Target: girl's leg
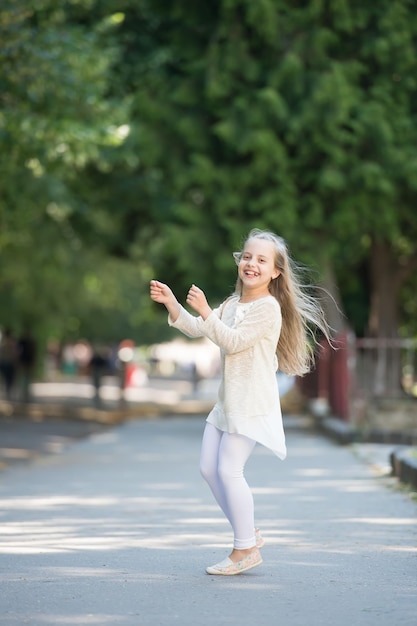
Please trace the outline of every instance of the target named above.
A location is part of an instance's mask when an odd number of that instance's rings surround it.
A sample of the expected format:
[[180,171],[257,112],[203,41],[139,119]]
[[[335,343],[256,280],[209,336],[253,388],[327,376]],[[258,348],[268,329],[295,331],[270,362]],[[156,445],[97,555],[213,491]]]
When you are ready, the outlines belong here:
[[233,528],[235,538],[234,543],[235,549],[247,549],[255,546],[254,527],[254,507],[252,493],[244,477],[244,467],[255,446],[255,441],[241,435],[224,433],[207,422],[204,433],[201,452],[200,469],[202,475],[209,485],[216,500]]
[[224,433],[211,424],[206,422],[202,443],[200,462],[200,471],[203,477],[208,484],[218,504],[228,520],[231,524],[231,520],[227,504],[224,488],[220,479],[218,471],[220,446],[222,439]]
[[254,532],[254,505],[253,496],[244,476],[245,465],[255,446],[255,441],[245,436],[236,434],[222,433],[218,457],[218,472],[222,493],[224,493],[228,517],[234,532],[234,551],[247,550],[254,547],[256,543]]

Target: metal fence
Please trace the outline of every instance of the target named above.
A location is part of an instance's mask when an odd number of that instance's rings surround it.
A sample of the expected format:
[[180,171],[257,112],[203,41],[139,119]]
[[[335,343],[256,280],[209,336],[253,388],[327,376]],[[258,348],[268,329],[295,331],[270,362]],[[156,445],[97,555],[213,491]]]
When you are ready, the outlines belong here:
[[325,406],[332,415],[348,421],[356,420],[358,412],[365,412],[372,407],[381,406],[386,402],[417,401],[417,339],[390,339],[356,338],[346,331],[336,338],[337,351],[333,349],[324,341],[316,362],[316,369],[310,374],[300,381],[300,388],[305,397],[311,401],[319,399],[321,407]]
[[358,393],[369,399],[398,399],[406,396],[417,397],[417,340],[411,339],[382,339],[364,338],[354,340],[352,356],[353,393]]

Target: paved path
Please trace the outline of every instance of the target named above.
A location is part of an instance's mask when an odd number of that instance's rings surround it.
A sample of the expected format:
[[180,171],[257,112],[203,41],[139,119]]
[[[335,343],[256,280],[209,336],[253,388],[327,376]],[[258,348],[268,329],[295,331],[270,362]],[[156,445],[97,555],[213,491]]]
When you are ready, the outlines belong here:
[[204,417],[175,417],[161,419],[132,421],[70,445],[57,455],[38,457],[29,463],[12,465],[0,472],[0,624],[7,626],[90,626],[208,626],[217,625],[248,626],[417,626],[417,502],[388,478],[377,474],[353,449],[340,447],[301,426],[296,418],[287,419],[289,458],[283,463],[259,446],[248,464],[247,476],[255,495],[258,525],[262,528],[267,543],[263,551],[264,565],[250,572],[231,578],[207,576],[203,568],[226,556],[231,535],[198,472],[199,449]]
[[92,421],[46,419],[42,421],[37,421],[24,417],[2,417],[0,419],[0,471],[11,464],[34,460],[38,456],[61,453],[65,448],[77,440],[95,433],[106,431],[109,427]]

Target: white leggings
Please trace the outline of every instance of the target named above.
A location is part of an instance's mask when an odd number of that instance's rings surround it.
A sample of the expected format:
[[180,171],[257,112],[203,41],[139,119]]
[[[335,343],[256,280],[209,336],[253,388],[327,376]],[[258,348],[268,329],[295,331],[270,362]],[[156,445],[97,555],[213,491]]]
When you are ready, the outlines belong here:
[[232,526],[234,534],[234,549],[246,549],[254,546],[256,542],[254,534],[254,505],[253,496],[244,476],[244,467],[257,442],[245,436],[221,431],[211,424],[207,423],[204,432],[201,451],[200,470],[203,477],[210,487],[217,502]]

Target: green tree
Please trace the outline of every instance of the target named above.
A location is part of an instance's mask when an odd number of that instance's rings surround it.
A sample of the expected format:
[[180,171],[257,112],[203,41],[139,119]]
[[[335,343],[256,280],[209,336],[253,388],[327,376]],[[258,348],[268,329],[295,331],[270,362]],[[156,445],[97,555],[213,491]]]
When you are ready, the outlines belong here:
[[104,49],[101,44],[102,29],[111,29],[111,24],[100,23],[93,29],[69,23],[64,8],[49,0],[38,0],[29,7],[27,2],[15,0],[6,4],[0,15],[1,40],[0,59],[1,88],[0,93],[0,140],[1,144],[0,181],[0,325],[12,325],[16,330],[29,322],[41,337],[51,333],[61,336],[77,332],[80,323],[74,307],[88,300],[88,283],[85,279],[98,264],[100,245],[94,257],[90,253],[91,230],[84,231],[86,215],[94,213],[96,222],[101,218],[91,203],[88,188],[80,186],[80,173],[90,164],[100,162],[104,150],[119,145],[125,136],[123,123],[126,112],[121,102],[117,108],[107,96],[109,59],[112,51],[110,44]]
[[[380,336],[395,336],[398,330],[401,286],[414,267],[416,252],[416,223],[413,219],[416,159],[416,17],[408,0],[365,5],[359,2],[298,2],[233,0],[192,4],[177,0],[169,4],[161,2],[125,3],[125,18],[118,27],[122,50],[123,80],[131,95],[133,121],[130,139],[139,162],[132,166],[134,205],[127,191],[123,217],[132,247],[143,248],[164,277],[179,284],[201,280],[211,296],[224,295],[225,281],[232,286],[234,277],[229,254],[251,226],[269,227],[285,235],[296,255],[320,270],[327,285],[338,284],[351,321],[358,333],[371,332]],[[364,275],[353,280],[351,274],[364,267]]]
[[[199,282],[214,302],[234,287],[235,271],[231,254],[251,227],[271,228],[286,237],[295,256],[315,268],[337,297],[339,290],[350,322],[357,332],[393,336],[415,310],[406,295],[415,286],[416,224],[413,218],[416,173],[416,19],[409,1],[362,3],[267,0],[217,0],[210,2],[109,0],[70,2],[58,7],[50,0],[38,0],[29,11],[24,0],[16,0],[2,11],[0,138],[2,146],[0,197],[0,259],[5,270],[0,279],[2,302],[13,290],[13,306],[0,304],[1,318],[15,318],[13,311],[34,307],[39,318],[53,321],[64,333],[67,320],[73,331],[93,332],[88,321],[89,311],[105,310],[106,328],[123,329],[121,302],[128,303],[137,278],[138,298],[133,296],[127,317],[137,328],[151,320],[153,310],[146,302],[147,284],[153,273],[174,284],[182,298],[190,282]],[[121,270],[125,278],[117,288],[115,278]]]

